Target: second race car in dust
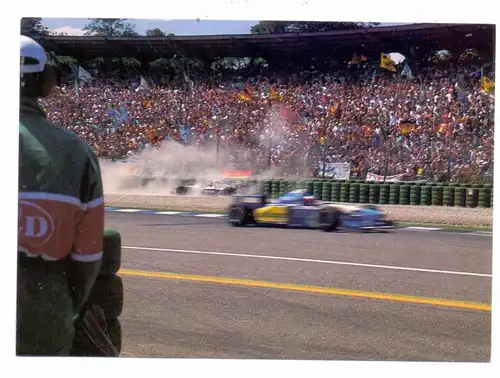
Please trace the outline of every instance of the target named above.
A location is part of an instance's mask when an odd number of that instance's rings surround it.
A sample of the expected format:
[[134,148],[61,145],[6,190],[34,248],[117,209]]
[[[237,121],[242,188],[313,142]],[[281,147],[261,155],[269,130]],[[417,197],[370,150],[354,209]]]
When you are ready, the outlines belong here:
[[238,227],[249,225],[281,225],[291,227],[309,228],[330,231],[341,229],[360,230],[378,230],[394,228],[393,222],[384,218],[386,214],[374,205],[345,205],[318,201],[315,197],[308,195],[306,189],[299,189],[286,194],[276,200],[268,202],[264,195],[234,195],[232,204],[228,207],[228,220],[231,225]]

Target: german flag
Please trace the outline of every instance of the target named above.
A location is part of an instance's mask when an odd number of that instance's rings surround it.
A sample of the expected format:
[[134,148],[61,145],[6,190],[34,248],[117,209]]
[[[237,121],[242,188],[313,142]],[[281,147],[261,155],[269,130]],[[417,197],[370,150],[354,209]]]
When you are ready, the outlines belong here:
[[282,96],[278,94],[276,90],[272,87],[270,87],[269,90],[269,100],[283,101],[282,100]]
[[338,106],[338,104],[333,104],[329,106],[328,111],[328,115],[331,117],[333,117],[335,114],[337,110]]
[[329,106],[328,111],[328,117],[332,117],[336,119],[342,118],[341,117],[342,111],[341,106],[339,102],[335,102],[335,103]]
[[437,126],[437,131],[441,134],[442,134],[446,137],[448,137],[452,135],[454,127],[453,124],[453,122],[446,122],[438,125]]
[[495,89],[495,83],[490,79],[486,76],[483,76],[482,79],[482,89],[487,93],[494,93]]
[[446,123],[442,123],[438,125],[437,126],[436,128],[439,133],[444,134],[446,132],[447,128],[447,124]]
[[245,87],[245,89],[239,93],[239,99],[247,102],[251,102],[253,98],[253,88],[250,86],[252,85],[247,84]]
[[400,123],[399,128],[400,132],[402,135],[406,135],[412,132],[416,129],[416,123],[412,121],[404,121]]

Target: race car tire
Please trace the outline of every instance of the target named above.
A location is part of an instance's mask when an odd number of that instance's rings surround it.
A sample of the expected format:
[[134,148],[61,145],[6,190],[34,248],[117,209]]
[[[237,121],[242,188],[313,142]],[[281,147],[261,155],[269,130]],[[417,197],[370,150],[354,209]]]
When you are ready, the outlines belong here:
[[177,186],[175,193],[178,195],[187,195],[188,193],[188,188],[184,186],[179,186],[178,188]]
[[384,220],[384,227],[390,227],[394,228],[396,227],[396,223],[394,221],[390,220]]
[[228,219],[231,225],[235,226],[236,227],[241,227],[247,225],[249,222],[249,212],[247,208],[246,210],[246,207],[242,205],[231,205],[228,212]]
[[121,324],[119,319],[116,319],[112,321],[108,321],[107,327],[107,331],[109,336],[112,343],[119,353],[121,352],[122,346],[122,331]]
[[120,276],[116,275],[112,275],[110,276],[98,276],[88,300],[84,307],[86,309],[93,305],[98,305],[103,309],[106,320],[114,320],[120,316],[123,310],[124,300],[124,291],[123,282]]
[[331,208],[326,207],[321,210],[319,216],[320,229],[326,232],[334,231],[338,228],[340,224],[339,213],[337,209]]
[[236,189],[232,187],[228,187],[230,188],[225,188],[219,192],[219,195],[228,196],[228,195],[232,195],[236,193]]
[[109,229],[105,229],[104,232],[103,255],[102,262],[100,270],[100,275],[103,276],[113,275],[117,273],[120,268],[121,264],[121,236],[119,232],[115,230]]

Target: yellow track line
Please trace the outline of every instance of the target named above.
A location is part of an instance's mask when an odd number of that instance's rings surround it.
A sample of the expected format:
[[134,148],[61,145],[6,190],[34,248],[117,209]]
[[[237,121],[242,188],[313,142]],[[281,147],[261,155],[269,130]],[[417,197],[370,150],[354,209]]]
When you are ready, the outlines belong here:
[[322,294],[383,300],[436,306],[485,311],[491,311],[491,305],[486,303],[480,303],[434,298],[429,298],[399,294],[383,293],[363,291],[305,285],[286,283],[280,283],[247,279],[197,275],[184,274],[164,272],[155,272],[126,269],[120,269],[119,274],[125,276],[156,278],[210,283],[228,285],[232,285],[292,291]]

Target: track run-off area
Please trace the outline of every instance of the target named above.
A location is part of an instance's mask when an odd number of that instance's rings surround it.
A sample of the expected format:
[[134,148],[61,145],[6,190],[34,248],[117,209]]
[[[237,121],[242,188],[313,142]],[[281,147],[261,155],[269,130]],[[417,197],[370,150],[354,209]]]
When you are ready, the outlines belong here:
[[443,233],[400,229],[385,233],[358,233],[249,227],[231,228],[224,219],[130,213],[107,212],[106,227],[118,230],[122,235],[122,268],[120,272],[125,284],[125,306],[121,317],[123,336],[123,356],[294,359],[389,360],[416,361],[490,361],[491,329],[492,236],[457,233]]

